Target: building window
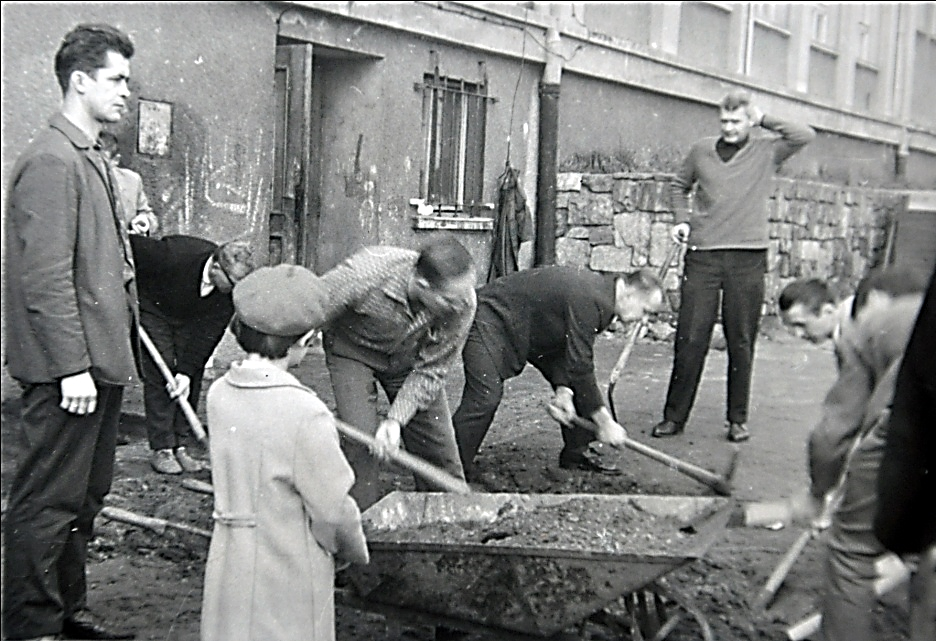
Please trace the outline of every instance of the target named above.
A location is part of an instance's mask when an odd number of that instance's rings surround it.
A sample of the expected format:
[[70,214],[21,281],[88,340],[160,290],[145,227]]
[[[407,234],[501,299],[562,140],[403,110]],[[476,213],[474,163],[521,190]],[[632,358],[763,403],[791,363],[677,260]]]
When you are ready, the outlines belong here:
[[880,27],[880,14],[879,5],[867,4],[865,5],[860,5],[860,17],[857,28],[858,38],[858,59],[863,62],[874,64],[878,63],[878,34]]
[[758,3],[754,5],[754,16],[756,20],[777,28],[785,30],[789,29],[789,23],[790,5],[782,3]]
[[488,97],[486,83],[475,83],[426,73],[423,84],[418,87],[422,90],[427,135],[422,183],[422,196],[426,204],[431,205],[437,214],[448,215],[459,214],[478,215],[483,207],[483,185],[486,117]]
[[825,47],[835,49],[837,44],[838,36],[838,17],[839,7],[821,3],[812,6],[812,39],[814,43]]

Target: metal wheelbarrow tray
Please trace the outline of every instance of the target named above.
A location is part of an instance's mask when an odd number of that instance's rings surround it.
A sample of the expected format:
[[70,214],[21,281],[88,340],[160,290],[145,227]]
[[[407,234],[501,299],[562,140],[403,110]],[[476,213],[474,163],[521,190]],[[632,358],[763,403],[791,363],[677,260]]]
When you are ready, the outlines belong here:
[[703,555],[725,528],[730,512],[729,499],[717,497],[569,494],[513,494],[393,492],[365,511],[363,517],[371,558],[369,566],[353,566],[346,571],[359,603],[380,604],[409,612],[434,615],[447,622],[457,621],[537,637],[549,637],[585,620],[620,597],[648,585],[665,574]]

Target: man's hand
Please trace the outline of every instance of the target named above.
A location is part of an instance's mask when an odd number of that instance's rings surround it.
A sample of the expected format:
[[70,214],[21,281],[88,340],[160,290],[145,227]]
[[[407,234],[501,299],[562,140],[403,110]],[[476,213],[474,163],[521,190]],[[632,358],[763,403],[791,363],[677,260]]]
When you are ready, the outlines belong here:
[[748,104],[747,111],[748,115],[754,126],[761,126],[764,116],[764,112],[758,107],[752,104]]
[[70,413],[80,415],[90,414],[95,411],[97,399],[97,388],[89,371],[63,378],[60,383],[61,397],[60,408]]
[[678,223],[671,230],[671,237],[674,242],[685,243],[688,241],[690,231],[690,227],[689,223]]
[[548,405],[547,410],[551,417],[566,426],[571,425],[576,414],[573,399],[573,393],[571,389],[563,386],[558,386],[554,396]]
[[788,500],[791,518],[792,522],[798,524],[807,524],[818,529],[825,529],[829,524],[823,525],[817,521],[821,514],[824,504],[822,500],[814,497],[807,487],[791,495]]
[[158,226],[158,223],[154,215],[142,213],[133,217],[130,222],[130,233],[147,236],[155,232]]
[[596,425],[596,438],[599,442],[606,443],[617,448],[622,448],[627,439],[627,434],[625,429],[617,422],[614,419],[607,407],[603,406],[595,411],[591,417],[592,422]]
[[372,452],[378,459],[383,460],[389,459],[391,455],[399,450],[401,439],[401,424],[397,421],[393,419],[385,419],[379,425],[375,437],[375,442],[372,448]]
[[615,421],[599,425],[596,434],[596,439],[602,443],[606,443],[614,447],[619,448],[623,447],[628,438],[625,428]]
[[174,399],[181,397],[188,399],[191,383],[190,378],[186,375],[178,372],[175,376],[175,384],[167,384],[167,391],[169,392],[170,398]]

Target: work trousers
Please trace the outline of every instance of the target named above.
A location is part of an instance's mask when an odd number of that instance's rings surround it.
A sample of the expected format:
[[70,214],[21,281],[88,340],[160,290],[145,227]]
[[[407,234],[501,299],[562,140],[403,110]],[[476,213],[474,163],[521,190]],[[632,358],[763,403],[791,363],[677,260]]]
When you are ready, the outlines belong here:
[[[335,355],[326,351],[326,362],[331,378],[338,416],[341,420],[370,434],[375,434],[378,423],[378,382],[392,403],[404,383],[408,372],[390,373],[377,371],[359,361]],[[465,480],[457,449],[446,392],[442,388],[436,398],[427,409],[418,412],[401,430],[402,444],[407,452],[443,470],[458,479]],[[350,493],[363,511],[378,500],[385,494],[379,480],[379,464],[366,446],[344,439],[342,445],[345,454],[355,473],[355,483]],[[445,491],[445,487],[439,487],[417,475],[414,480],[417,491]]]
[[59,383],[24,385],[22,419],[24,448],[11,486],[5,524],[5,563],[3,598],[4,635],[13,639],[59,634],[64,620],[85,606],[87,589],[85,571],[87,544],[92,535],[93,521],[111,487],[123,387],[97,383],[97,408],[92,414],[79,416],[60,409],[61,394]]
[[876,510],[876,480],[883,447],[883,435],[875,431],[866,438],[849,463],[841,504],[835,512],[828,534],[825,584],[822,599],[822,629],[824,641],[874,641],[882,637],[876,628],[874,612],[878,597],[874,591],[874,581],[877,576],[875,562],[887,551],[873,534],[873,520]]
[[[494,356],[511,347],[500,345],[490,349],[480,333],[473,327],[468,336],[462,355],[465,381],[460,404],[453,418],[454,429],[463,468],[470,479],[474,473],[474,459],[491,425],[502,398],[505,380],[498,365],[499,359]],[[592,432],[583,428],[561,426],[564,445],[560,458],[571,459],[583,456],[594,436]],[[543,355],[530,363],[539,370],[555,389],[554,374],[561,355]],[[577,413],[582,414],[581,409],[576,405]]]
[[728,353],[727,392],[727,421],[738,423],[747,423],[754,351],[765,291],[766,250],[691,250],[686,253],[674,353],[674,361],[664,409],[664,419],[679,423],[687,422],[697,392],[718,314],[720,299],[722,320]]
[[[143,392],[147,434],[150,450],[170,449],[190,445],[194,440],[191,428],[180,406],[168,393],[166,379],[147,350],[142,359]],[[190,323],[185,323],[142,311],[141,322],[166,364],[173,373],[177,373],[177,360],[185,347],[199,329]],[[200,369],[191,375],[188,401],[192,407],[197,409],[202,385],[204,370]]]

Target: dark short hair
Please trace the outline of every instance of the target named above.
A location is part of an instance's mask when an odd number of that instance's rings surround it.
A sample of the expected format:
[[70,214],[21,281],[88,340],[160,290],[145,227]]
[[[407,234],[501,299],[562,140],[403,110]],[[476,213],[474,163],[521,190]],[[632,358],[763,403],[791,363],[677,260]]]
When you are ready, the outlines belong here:
[[731,91],[723,97],[720,103],[721,110],[732,111],[749,106],[751,103],[751,97],[750,93],[742,89],[737,89]]
[[850,317],[855,318],[860,311],[867,303],[868,297],[872,291],[879,291],[895,298],[903,296],[921,293],[925,290],[927,284],[922,276],[915,270],[905,266],[897,265],[891,265],[872,269],[857,285]]
[[55,73],[63,94],[67,91],[71,74],[75,71],[82,71],[92,76],[96,70],[106,66],[108,52],[113,51],[128,59],[133,58],[134,46],[128,36],[113,26],[105,24],[82,24],[77,26],[64,37],[55,57]]
[[293,336],[279,336],[264,333],[245,324],[235,315],[230,324],[230,329],[240,347],[248,353],[258,354],[268,359],[279,359],[287,356],[289,348],[300,340],[304,334]]
[[831,290],[826,282],[817,278],[799,279],[788,284],[782,291],[778,299],[778,307],[781,312],[786,312],[796,304],[801,304],[814,315],[819,315],[824,304],[836,302]]
[[242,240],[233,240],[222,244],[214,251],[213,257],[232,283],[240,281],[256,269],[256,265],[252,249],[249,243]]
[[447,280],[461,276],[469,272],[473,265],[472,259],[468,251],[454,236],[446,234],[440,236],[426,244],[420,251],[416,264],[416,270],[418,274],[427,280],[432,287],[439,287]]

